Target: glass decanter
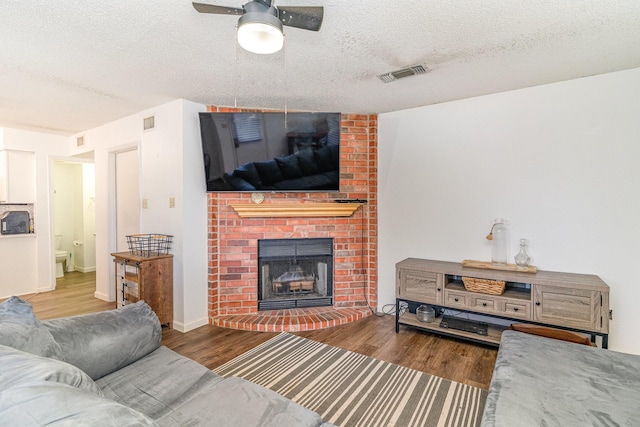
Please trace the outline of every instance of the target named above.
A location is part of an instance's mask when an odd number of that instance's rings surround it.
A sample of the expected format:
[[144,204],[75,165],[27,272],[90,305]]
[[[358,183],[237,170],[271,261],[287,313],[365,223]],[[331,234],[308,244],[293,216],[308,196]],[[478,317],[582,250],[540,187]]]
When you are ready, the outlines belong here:
[[519,252],[515,256],[515,261],[517,266],[523,268],[527,268],[531,259],[527,252],[527,239],[520,239],[520,248]]

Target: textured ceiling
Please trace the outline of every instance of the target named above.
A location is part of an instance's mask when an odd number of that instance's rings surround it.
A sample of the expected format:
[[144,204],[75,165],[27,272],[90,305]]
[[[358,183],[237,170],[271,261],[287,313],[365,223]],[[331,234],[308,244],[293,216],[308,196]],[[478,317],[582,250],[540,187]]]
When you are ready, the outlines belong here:
[[[640,0],[407,0],[403,1],[331,0],[280,0],[279,5],[321,5],[325,7],[324,22],[319,33],[285,27],[285,48],[277,54],[266,56],[247,53],[235,44],[235,16],[198,14],[187,0],[87,0],[81,1],[3,0],[0,4],[0,126],[22,128],[66,134],[77,133],[180,97],[203,104],[279,109],[363,113],[380,113],[632,68],[640,67]],[[376,75],[418,64],[428,67],[431,72],[385,84]],[[240,7],[243,0],[221,0],[215,4]]]

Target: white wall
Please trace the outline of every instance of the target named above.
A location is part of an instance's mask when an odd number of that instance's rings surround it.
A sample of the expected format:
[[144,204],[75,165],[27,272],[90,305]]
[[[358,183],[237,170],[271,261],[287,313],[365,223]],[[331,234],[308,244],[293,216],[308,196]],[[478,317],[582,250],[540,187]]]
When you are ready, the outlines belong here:
[[82,254],[82,264],[78,266],[78,260],[79,256],[76,256],[76,270],[80,269],[80,271],[85,272],[95,271],[96,267],[95,240],[95,166],[91,163],[82,163],[82,234],[77,237],[83,245],[75,247],[75,254]]
[[[184,308],[182,329],[187,331],[208,323],[208,209],[198,112],[206,111],[202,105],[191,103],[183,103],[183,150],[182,165],[183,169],[182,196],[185,201],[181,214],[184,246],[183,272],[185,285],[183,289],[183,302]],[[200,313],[206,313],[205,318],[201,317]]]
[[455,261],[467,259],[490,260],[490,246],[485,237],[494,218],[503,216],[511,222],[511,258],[517,251],[519,237],[529,238],[532,263],[543,270],[596,274],[610,285],[613,320],[610,325],[610,349],[640,354],[640,311],[636,306],[640,293],[634,270],[640,251],[640,95],[640,68],[565,82],[379,115],[379,306],[394,302],[394,264],[408,256]]
[[50,187],[52,173],[50,157],[67,155],[68,137],[35,132],[6,128],[1,128],[0,149],[24,151],[33,153],[34,168],[25,169],[24,183],[34,188],[35,199],[28,202],[34,202],[35,218],[34,224],[35,236],[14,238],[2,240],[0,252],[7,251],[7,256],[0,256],[0,271],[2,271],[0,283],[0,297],[46,291],[55,289],[55,262],[52,219],[49,213],[51,208]]
[[[139,148],[140,168],[140,198],[147,199],[148,207],[141,210],[141,232],[170,234],[174,236],[171,252],[174,256],[174,328],[185,331],[208,323],[207,302],[207,206],[200,144],[198,112],[207,110],[205,106],[182,100],[177,100],[82,133],[85,143],[83,147],[75,147],[76,135],[72,139],[71,154],[78,154],[93,151],[96,171],[96,259],[97,283],[96,296],[106,300],[115,300],[115,275],[111,253],[115,251],[116,236],[113,220],[114,181],[112,168],[114,153],[133,147]],[[155,129],[143,131],[143,118],[155,115]],[[175,207],[169,207],[169,198],[175,198]]]

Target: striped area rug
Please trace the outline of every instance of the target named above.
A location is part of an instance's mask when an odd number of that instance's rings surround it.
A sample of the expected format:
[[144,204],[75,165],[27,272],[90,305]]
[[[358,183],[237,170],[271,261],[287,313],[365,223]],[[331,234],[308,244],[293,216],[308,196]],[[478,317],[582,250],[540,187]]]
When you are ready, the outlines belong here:
[[218,374],[225,377],[237,376],[271,389],[320,414],[324,420],[342,427],[359,426],[373,427],[380,426],[479,426],[487,392],[477,388],[441,378],[296,336],[284,332],[214,370]]

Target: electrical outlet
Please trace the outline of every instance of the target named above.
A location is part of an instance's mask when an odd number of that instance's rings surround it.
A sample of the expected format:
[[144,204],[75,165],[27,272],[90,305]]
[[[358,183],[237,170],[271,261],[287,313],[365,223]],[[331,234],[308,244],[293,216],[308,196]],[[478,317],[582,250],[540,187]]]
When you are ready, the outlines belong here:
[[142,200],[142,207],[143,209],[147,209],[148,207],[148,199],[144,198]]
[[169,208],[175,208],[175,197],[170,197],[169,200]]

